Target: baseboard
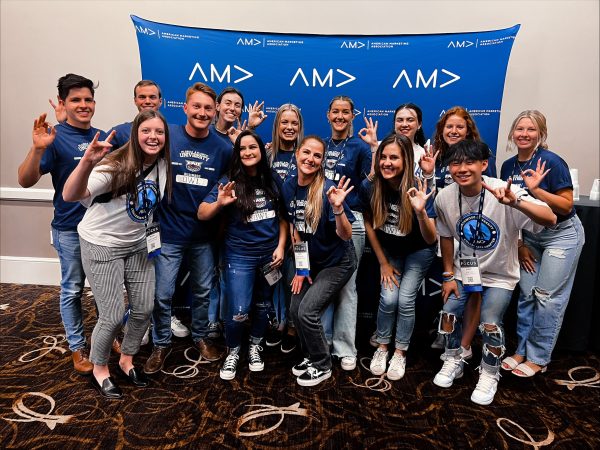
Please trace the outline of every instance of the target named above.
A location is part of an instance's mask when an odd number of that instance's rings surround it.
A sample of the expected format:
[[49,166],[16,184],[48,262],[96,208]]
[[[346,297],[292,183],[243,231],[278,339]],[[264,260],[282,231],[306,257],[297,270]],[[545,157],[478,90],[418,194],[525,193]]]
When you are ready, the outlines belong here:
[[55,258],[0,256],[0,283],[7,283],[30,284],[47,285],[60,285],[61,275],[59,259]]

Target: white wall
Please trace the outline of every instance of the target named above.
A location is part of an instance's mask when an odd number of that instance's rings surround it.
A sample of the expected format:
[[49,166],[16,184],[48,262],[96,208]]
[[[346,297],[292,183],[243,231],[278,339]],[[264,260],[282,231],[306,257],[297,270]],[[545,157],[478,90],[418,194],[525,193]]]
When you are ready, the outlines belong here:
[[[503,150],[511,120],[522,110],[535,108],[545,113],[548,119],[550,148],[562,155],[570,166],[579,169],[581,193],[588,194],[593,179],[599,177],[599,4],[598,0],[576,1],[303,1],[31,1],[1,0],[1,35],[0,186],[17,188],[16,171],[29,146],[33,117],[49,109],[48,96],[56,97],[56,79],[68,72],[79,73],[101,82],[96,95],[97,107],[93,125],[105,129],[129,119],[136,112],[132,103],[132,87],[141,77],[136,37],[129,15],[134,14],[149,20],[197,27],[294,33],[339,34],[402,34],[478,31],[505,28],[520,22],[522,26],[514,44],[507,74],[497,147],[499,164],[509,156]],[[49,223],[28,208],[1,200],[0,215],[10,213],[10,220],[3,218],[0,238],[0,255],[5,256],[54,257],[52,250],[46,243]],[[45,243],[21,235],[23,222],[34,222]],[[37,187],[51,188],[50,178],[45,176]]]

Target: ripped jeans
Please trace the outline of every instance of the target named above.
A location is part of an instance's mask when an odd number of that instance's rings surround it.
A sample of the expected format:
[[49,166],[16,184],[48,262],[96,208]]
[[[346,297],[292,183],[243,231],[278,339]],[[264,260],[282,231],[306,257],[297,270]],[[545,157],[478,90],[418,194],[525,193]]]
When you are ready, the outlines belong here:
[[546,228],[536,235],[524,230],[523,235],[525,245],[529,248],[537,262],[535,264],[535,273],[531,274],[521,269],[520,287],[521,291],[517,310],[518,316],[517,327],[518,345],[515,353],[540,366],[545,366],[551,361],[551,355],[557,339],[568,303],[580,254],[585,241],[584,230],[579,219],[576,215],[550,228]]
[[[505,339],[503,325],[503,318],[512,296],[512,290],[494,287],[487,287],[483,286],[480,322],[480,330],[482,334],[483,345],[481,367],[488,372],[494,374],[499,371],[501,359],[505,350]],[[448,314],[449,318],[453,324],[452,332],[443,332],[441,316],[439,332],[445,336],[445,354],[449,359],[459,357],[461,350],[462,324],[462,317],[469,294],[464,292],[461,281],[457,280],[460,297],[451,294],[444,305],[440,315]],[[499,355],[495,355],[489,348],[496,348],[500,349]],[[496,326],[493,331],[488,330],[489,325]]]
[[235,348],[240,346],[242,341],[242,334],[245,327],[245,323],[250,317],[250,343],[259,344],[265,334],[268,323],[268,315],[271,304],[274,287],[269,285],[260,269],[265,265],[272,262],[272,251],[267,252],[260,256],[250,256],[227,251],[224,258],[224,275],[227,306],[225,316],[225,331],[226,343],[229,348]]

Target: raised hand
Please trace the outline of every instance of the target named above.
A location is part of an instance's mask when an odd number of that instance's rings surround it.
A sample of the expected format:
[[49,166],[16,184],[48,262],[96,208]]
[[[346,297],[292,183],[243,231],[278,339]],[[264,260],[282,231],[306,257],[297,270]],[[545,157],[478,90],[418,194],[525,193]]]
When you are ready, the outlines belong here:
[[545,160],[542,164],[541,160],[538,160],[536,170],[531,169],[527,169],[521,172],[521,175],[525,184],[530,191],[538,188],[540,184],[545,177],[551,169],[545,170],[546,161]]
[[435,162],[440,152],[438,151],[433,152],[431,144],[425,146],[424,151],[425,149],[425,154],[421,156],[419,161],[419,165],[423,173],[428,175],[432,174],[435,170]]
[[511,206],[517,205],[517,198],[514,192],[511,190],[512,178],[509,177],[507,181],[506,187],[493,188],[488,185],[484,182],[482,182],[483,187],[494,195],[500,203]]
[[388,262],[380,265],[380,281],[382,285],[383,289],[393,290],[393,286],[394,284],[398,289],[399,283],[395,275],[401,275],[400,271],[399,271]]
[[363,117],[365,121],[366,127],[359,130],[358,134],[362,140],[372,147],[377,147],[378,143],[377,135],[378,121],[373,122],[372,118]]
[[345,199],[349,192],[353,190],[354,186],[349,186],[351,180],[344,175],[340,180],[337,187],[333,186],[329,188],[326,194],[329,201],[333,208],[338,208],[343,207],[343,203]]
[[109,152],[113,145],[109,143],[117,132],[113,130],[104,141],[98,141],[100,135],[100,131],[96,133],[92,141],[88,146],[82,158],[82,159],[94,165],[101,161],[104,156]]
[[406,193],[407,197],[410,202],[413,209],[417,215],[425,210],[427,199],[432,195],[433,191],[430,191],[427,195],[427,180],[422,181],[417,178],[418,186],[418,190],[414,187],[410,188]]
[[248,127],[252,129],[257,128],[268,116],[263,112],[264,101],[259,104],[257,100],[250,108],[249,111],[248,123]]
[[46,149],[54,140],[56,136],[56,129],[47,122],[46,119],[47,114],[45,113],[40,115],[38,119],[34,120],[32,135],[33,147],[38,150]]
[[242,123],[238,117],[237,119],[237,123],[238,127],[237,128],[233,126],[229,128],[230,129],[226,131],[232,143],[234,144],[237,139],[237,138],[241,132],[247,129],[247,122],[245,121]]
[[221,182],[218,187],[218,191],[217,202],[222,206],[226,206],[235,202],[237,199],[234,188],[235,188],[235,181],[231,181],[223,185]]
[[55,117],[57,122],[59,123],[63,122],[67,120],[67,116],[66,109],[63,102],[58,99],[58,104],[55,104],[52,99],[49,99],[49,103],[54,110],[55,112]]

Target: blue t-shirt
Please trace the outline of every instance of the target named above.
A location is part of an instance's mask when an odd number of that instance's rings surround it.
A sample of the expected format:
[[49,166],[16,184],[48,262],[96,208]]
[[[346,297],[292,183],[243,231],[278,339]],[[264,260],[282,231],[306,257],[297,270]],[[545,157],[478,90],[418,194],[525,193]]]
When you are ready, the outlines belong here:
[[228,134],[225,134],[217,130],[216,126],[213,122],[210,127],[210,132],[222,139],[225,143],[231,147],[233,147],[233,144]]
[[184,125],[169,125],[171,164],[173,186],[171,203],[165,196],[158,211],[158,216],[161,227],[161,237],[163,242],[182,245],[192,243],[204,243],[214,239],[216,232],[216,221],[200,221],[197,217],[197,210],[200,204],[228,168],[229,163],[232,153],[231,145],[228,146],[210,130],[206,138],[195,138],[186,133]]
[[281,190],[282,185],[290,178],[297,176],[297,170],[295,154],[294,150],[291,151],[279,150],[272,162],[271,168],[272,168],[274,180],[275,180],[279,189]]
[[[337,235],[335,218],[332,207],[326,195],[327,190],[335,184],[327,179],[324,185],[322,196],[323,207],[321,217],[315,234],[313,234],[305,222],[305,205],[308,192],[308,186],[299,186],[296,177],[287,180],[283,185],[281,194],[283,203],[286,209],[288,221],[294,224],[299,233],[302,240],[308,243],[309,256],[311,269],[319,270],[337,265],[344,255],[348,246],[352,246],[352,240],[344,241]],[[350,222],[354,222],[354,216],[346,203],[344,203],[344,211]]]
[[[379,228],[375,229],[376,234],[379,241],[386,254],[392,257],[401,256],[405,256],[416,251],[431,247],[436,247],[435,243],[429,244],[425,241],[420,230],[419,223],[416,215],[413,210],[412,230],[406,235],[402,235],[398,227],[398,212],[399,192],[388,190],[388,194],[385,200],[388,213],[385,223]],[[373,187],[373,183],[365,179],[361,185],[359,192],[359,197],[364,207],[365,211],[371,210],[371,198]],[[434,207],[434,198],[432,194],[426,201],[426,213],[429,218],[436,218],[437,216]]]
[[112,128],[107,134],[110,134],[113,130],[117,132],[116,133],[111,142],[113,145],[113,149],[117,149],[121,147],[127,143],[130,139],[131,132],[132,126],[132,122],[126,122],[128,123],[123,123]]
[[[451,175],[448,166],[444,166],[438,159],[436,162],[435,172],[435,176],[436,188],[439,190],[454,183]],[[496,156],[491,155],[488,160],[488,167],[482,173],[482,174],[492,178],[497,178],[496,161]]]
[[[236,203],[227,206],[222,212],[226,220],[225,243],[226,253],[231,253],[255,256],[259,256],[272,253],[276,248],[279,242],[279,216],[277,206],[277,198],[273,199],[267,198],[265,191],[257,187],[255,191],[255,210],[245,223]],[[224,185],[230,180],[224,176],[213,188],[209,194],[205,197],[204,202],[213,203],[217,200],[219,183]],[[274,192],[278,195],[276,188]]]
[[358,196],[358,190],[362,181],[370,172],[371,168],[372,156],[370,148],[363,140],[355,136],[351,136],[343,140],[337,142],[330,137],[325,139],[327,146],[323,160],[325,175],[328,179],[333,181],[337,184],[343,175],[351,179],[350,185],[355,188],[350,192],[346,198],[346,202],[351,209],[357,211],[362,211],[362,206]]
[[[540,188],[550,193],[554,194],[558,191],[566,188],[573,189],[572,181],[567,163],[558,155],[550,151],[540,147],[534,153],[531,159],[525,162],[519,162],[516,155],[510,158],[503,163],[501,169],[501,179],[506,180],[511,176],[513,185],[521,187],[527,190],[529,194],[535,197],[527,188],[521,176],[520,172],[529,169],[536,170],[538,161],[545,162],[545,170],[550,170],[540,184]],[[576,215],[574,206],[567,215],[560,215],[556,213],[558,222],[561,222]]]
[[54,189],[53,203],[54,207],[54,216],[51,226],[61,231],[75,231],[86,210],[79,202],[64,202],[62,194],[64,185],[69,176],[78,164],[85,151],[97,132],[100,131],[99,141],[105,139],[106,135],[103,131],[95,128],[85,129],[76,128],[65,122],[55,126],[56,136],[54,140],[45,151],[40,162],[40,171],[43,175],[50,172]]

